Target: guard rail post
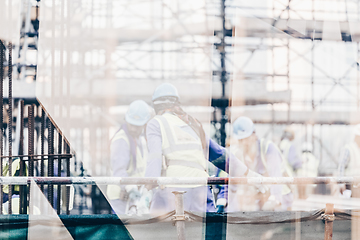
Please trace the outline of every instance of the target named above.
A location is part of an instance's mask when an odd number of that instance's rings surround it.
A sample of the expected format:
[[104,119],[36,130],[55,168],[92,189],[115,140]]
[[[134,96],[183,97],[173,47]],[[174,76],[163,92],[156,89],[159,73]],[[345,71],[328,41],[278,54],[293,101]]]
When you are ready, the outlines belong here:
[[327,203],[326,205],[325,214],[322,215],[322,217],[325,221],[325,234],[324,239],[327,240],[332,240],[333,232],[333,222],[335,217],[334,216],[334,204],[330,203]]
[[187,191],[174,191],[172,192],[175,196],[175,208],[176,212],[173,219],[175,222],[177,230],[178,240],[184,240],[186,239],[185,234],[185,221],[186,219],[184,211],[184,201],[183,194]]

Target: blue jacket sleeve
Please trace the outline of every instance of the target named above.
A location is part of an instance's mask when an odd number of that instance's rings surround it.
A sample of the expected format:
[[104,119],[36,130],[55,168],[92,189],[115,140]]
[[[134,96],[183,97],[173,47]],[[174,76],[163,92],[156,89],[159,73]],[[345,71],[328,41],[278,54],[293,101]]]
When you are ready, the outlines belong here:
[[219,145],[214,141],[211,139],[209,139],[209,161],[212,163],[218,168],[222,170],[227,171],[227,166],[226,153],[226,149]]
[[221,146],[211,139],[209,139],[209,161],[215,165],[218,168],[228,173],[229,173],[230,176],[235,177],[242,177],[248,170],[248,169],[244,163],[238,159],[232,154],[228,152],[225,148]]

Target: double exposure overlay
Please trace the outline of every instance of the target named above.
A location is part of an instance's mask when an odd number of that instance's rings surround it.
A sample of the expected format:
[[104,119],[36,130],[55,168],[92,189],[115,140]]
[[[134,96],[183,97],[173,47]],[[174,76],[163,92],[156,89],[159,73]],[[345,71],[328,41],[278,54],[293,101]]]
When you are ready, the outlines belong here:
[[360,239],[360,113],[360,0],[196,0],[2,0],[0,4],[0,128],[0,202],[1,239],[308,239]]

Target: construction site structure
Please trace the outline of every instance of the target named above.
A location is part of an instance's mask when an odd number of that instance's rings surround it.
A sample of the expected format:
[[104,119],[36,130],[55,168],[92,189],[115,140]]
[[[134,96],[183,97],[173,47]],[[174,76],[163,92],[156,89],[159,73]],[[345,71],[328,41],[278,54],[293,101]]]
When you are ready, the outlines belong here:
[[[250,213],[252,220],[247,219],[246,214],[198,215],[183,210],[182,191],[176,193],[176,211],[163,216],[144,216],[136,221],[130,218],[103,217],[126,239],[149,231],[144,225],[175,223],[176,228],[165,227],[164,239],[177,235],[179,239],[190,238],[183,232],[189,229],[194,239],[202,238],[203,231],[206,239],[224,239],[239,234],[250,234],[252,227],[247,230],[234,230],[236,224],[278,224],[276,230],[264,227],[260,237],[267,240],[269,236],[301,238],[307,221],[313,221],[324,230],[325,239],[331,239],[332,235],[356,239],[359,224],[357,219],[358,203],[353,199],[340,199],[330,195],[331,186],[342,183],[351,184],[357,182],[358,178],[342,178],[332,177],[337,170],[340,152],[343,146],[352,140],[353,126],[360,123],[360,75],[359,71],[360,39],[360,1],[301,0],[246,1],[224,0],[178,1],[166,0],[132,1],[94,0],[90,1],[74,0],[5,0],[0,2],[0,106],[0,128],[2,136],[0,140],[0,213],[14,215],[14,204],[19,207],[17,213],[30,215],[28,219],[19,219],[30,232],[25,238],[38,238],[40,233],[34,230],[39,221],[37,211],[50,217],[49,224],[44,226],[70,238],[82,238],[70,227],[84,227],[72,222],[71,215],[94,214],[111,214],[111,207],[105,193],[108,184],[125,185],[151,183],[161,186],[165,184],[198,184],[202,185],[227,184],[317,184],[316,195],[294,202],[293,212],[275,215],[276,220],[260,221],[268,213]],[[162,82],[170,82],[179,89],[180,100],[186,111],[201,122],[207,135],[223,146],[231,147],[232,123],[240,116],[247,116],[255,122],[257,135],[278,143],[285,127],[291,126],[296,130],[294,144],[299,147],[305,142],[310,142],[315,156],[320,159],[319,176],[315,178],[197,179],[110,179],[111,169],[109,148],[112,137],[122,124],[128,106],[133,100],[142,99],[150,104],[153,90]],[[350,220],[352,225],[352,233],[344,231]],[[312,237],[317,235],[316,231],[310,231]],[[88,219],[81,219],[86,226]],[[18,160],[19,168],[14,165]]]

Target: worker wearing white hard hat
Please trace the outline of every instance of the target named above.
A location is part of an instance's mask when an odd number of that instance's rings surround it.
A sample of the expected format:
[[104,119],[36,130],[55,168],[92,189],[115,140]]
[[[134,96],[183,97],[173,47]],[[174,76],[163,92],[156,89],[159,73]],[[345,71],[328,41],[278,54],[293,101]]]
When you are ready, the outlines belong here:
[[[238,158],[242,159],[249,169],[262,175],[262,176],[275,177],[289,176],[289,170],[285,168],[283,162],[284,160],[280,151],[275,144],[262,138],[258,138],[255,132],[255,126],[251,119],[247,117],[238,117],[233,124],[233,138],[237,140],[235,146],[231,146],[231,150]],[[291,206],[292,200],[292,194],[290,188],[286,185],[283,186],[279,185],[271,185],[270,190],[270,195],[269,200],[265,202],[263,206],[259,206],[264,210],[285,210]]]
[[[111,163],[113,175],[115,177],[144,177],[145,171],[147,152],[147,148],[145,139],[143,133],[146,124],[152,116],[152,109],[147,103],[142,100],[136,100],[130,104],[125,116],[125,122],[115,134],[111,141]],[[122,214],[130,212],[137,213],[139,209],[137,209],[136,203],[140,201],[141,195],[138,186],[131,186],[121,187],[117,185],[108,185],[107,194],[113,209],[116,214]]]
[[302,165],[302,161],[300,157],[298,155],[295,144],[293,143],[295,136],[295,132],[291,126],[287,126],[285,129],[281,138],[281,143],[280,141],[279,147],[284,157],[287,161],[289,165],[290,165],[293,172],[295,172],[299,169],[300,169]]
[[[346,146],[342,149],[338,169],[338,176],[342,177],[343,176],[351,177],[360,176],[360,123],[354,126],[353,132],[355,136],[352,142],[345,145]],[[344,193],[346,189],[351,190],[351,196],[359,198],[360,196],[360,191],[358,186],[348,185],[341,184],[339,185],[340,189],[340,193]]]
[[[148,177],[158,177],[162,176],[171,177],[203,177],[204,179],[208,177],[207,168],[207,161],[211,161],[215,166],[224,170],[228,170],[227,164],[231,161],[236,168],[234,175],[239,176],[243,176],[247,175],[249,171],[245,165],[235,158],[226,158],[227,154],[225,149],[207,137],[200,122],[191,116],[184,112],[180,105],[180,99],[176,87],[169,83],[165,83],[158,86],[155,90],[152,98],[155,111],[157,115],[147,123],[146,134],[148,143],[149,155],[145,176]],[[184,195],[184,209],[188,211],[205,212],[207,207],[207,187],[198,185],[168,186],[163,189],[158,187],[155,191],[151,208],[152,213],[159,213],[168,212],[175,209],[175,200],[172,191],[177,190],[187,191]]]

